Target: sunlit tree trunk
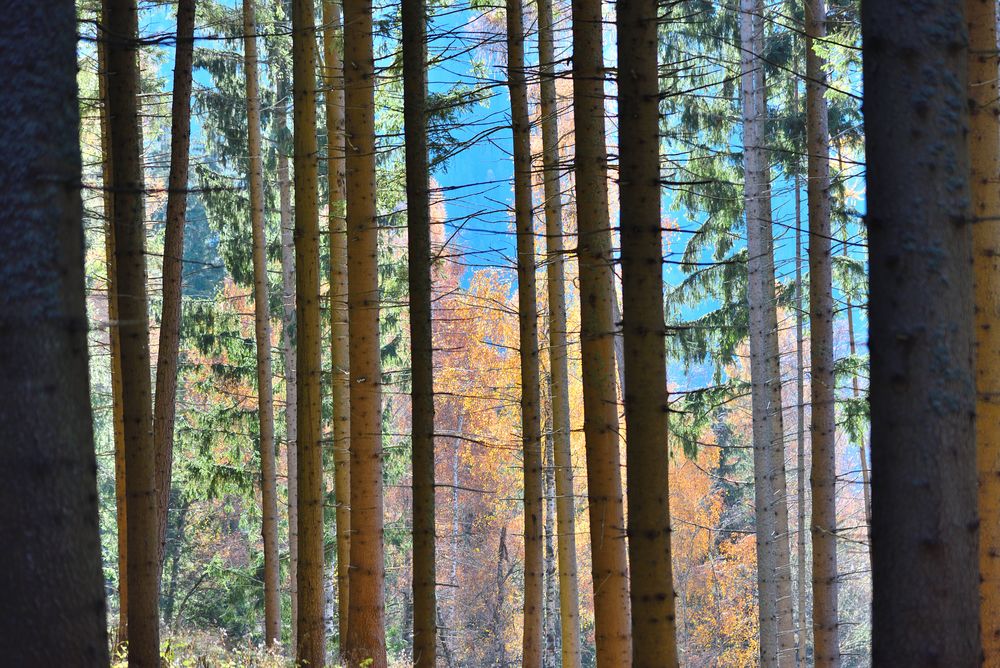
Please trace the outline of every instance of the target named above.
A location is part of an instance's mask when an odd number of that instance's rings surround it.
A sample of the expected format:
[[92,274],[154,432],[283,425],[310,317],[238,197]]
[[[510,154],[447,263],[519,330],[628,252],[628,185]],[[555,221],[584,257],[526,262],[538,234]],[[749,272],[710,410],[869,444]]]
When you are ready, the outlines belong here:
[[0,143],[10,155],[0,168],[0,264],[0,395],[4,403],[0,418],[4,441],[0,456],[4,480],[0,488],[0,568],[4,598],[0,610],[0,653],[4,664],[14,666],[92,666],[109,665],[98,518],[97,472],[90,410],[82,212],[75,6],[71,1],[45,3],[3,2],[3,48],[0,52],[0,95],[7,108],[0,121]]
[[261,501],[264,568],[264,628],[266,645],[271,646],[281,640],[281,620],[277,534],[278,526],[271,353],[271,330],[265,232],[263,166],[255,15],[253,0],[243,0],[244,64],[245,70],[248,131],[249,192],[252,235],[254,286],[253,290],[254,302],[259,433],[259,445],[261,464]]
[[811,438],[812,451],[811,472],[813,566],[812,570],[814,659],[816,666],[839,666],[836,488],[836,439],[832,277],[828,109],[825,98],[826,86],[825,61],[815,49],[826,36],[826,0],[808,0],[805,8],[806,28],[806,121],[808,174],[807,191],[809,226],[808,257],[810,275],[809,316],[810,320]]
[[575,503],[570,441],[570,420],[567,348],[567,323],[565,273],[565,255],[559,156],[559,126],[555,83],[552,4],[551,0],[538,0],[538,41],[540,76],[540,94],[546,247],[547,287],[549,314],[549,352],[553,471],[555,487],[556,523],[559,584],[559,603],[561,658],[563,668],[579,668],[581,662],[579,601],[576,553]]
[[976,481],[974,340],[973,327],[973,264],[968,147],[967,35],[963,0],[930,0],[918,3],[870,0],[862,4],[865,143],[870,264],[870,322],[873,512],[873,665],[980,666],[978,525]]
[[410,334],[411,345],[412,449],[412,504],[413,557],[412,570],[413,602],[413,662],[415,666],[433,668],[436,664],[436,591],[433,362],[431,308],[431,262],[429,173],[427,138],[426,7],[424,0],[413,0],[402,5],[402,40],[407,209]]
[[524,32],[521,0],[507,0],[507,70],[511,107],[514,167],[514,218],[517,242],[517,267],[522,439],[523,454],[524,532],[524,560],[522,662],[523,668],[541,668],[543,648],[543,572],[541,424],[541,415],[534,235],[534,220],[532,208],[530,130],[524,66]]
[[348,287],[350,375],[351,534],[349,587],[350,595],[346,656],[350,665],[386,668],[384,583],[385,577],[384,554],[381,403],[382,376],[379,337],[380,298],[379,294],[375,178],[373,17],[371,0],[344,0],[345,45],[344,58],[345,73]]
[[[798,612],[797,616],[798,632],[798,661],[801,666],[807,659],[809,637],[807,619],[807,583],[810,579],[807,574],[807,533],[805,443],[804,350],[804,316],[802,262],[802,253],[801,178],[797,172],[794,178],[795,200],[795,283],[796,373],[796,436],[797,509],[798,524],[797,547],[798,588],[797,593]],[[798,109],[797,81],[795,87],[795,108]]]
[[324,591],[322,436],[321,423],[321,360],[319,286],[318,159],[316,129],[317,100],[315,20],[313,0],[292,0],[294,171],[295,224],[297,396],[298,558],[297,581],[297,621],[296,660],[312,666],[324,666],[325,646],[323,615]]
[[338,626],[341,649],[347,634],[349,607],[350,526],[350,412],[347,254],[344,133],[344,87],[343,68],[336,42],[336,36],[341,30],[340,6],[330,0],[323,0],[326,117],[328,133],[328,223],[330,256],[329,294],[331,319],[331,336],[334,484],[336,499],[336,534],[338,609]]
[[195,0],[178,0],[177,26],[171,113],[171,136],[162,274],[162,292],[161,315],[157,353],[155,394],[153,416],[153,438],[156,460],[155,471],[158,517],[158,567],[162,573],[164,559],[170,496],[177,386],[181,312],[182,305],[183,241],[187,204],[190,137],[190,120],[195,13]]
[[604,92],[606,73],[603,61],[602,12],[600,0],[574,0],[572,4],[573,54],[573,102],[576,139],[576,198],[577,202],[583,396],[594,601],[596,658],[598,668],[613,668],[631,664],[632,647],[620,457],[614,348],[612,249],[608,206]]
[[618,70],[627,74],[618,78],[620,156],[619,160],[624,368],[623,394],[627,427],[628,533],[633,653],[632,666],[643,668],[678,666],[671,555],[668,486],[667,397],[660,209],[658,85],[657,66],[657,3],[652,0],[619,0],[617,4]]

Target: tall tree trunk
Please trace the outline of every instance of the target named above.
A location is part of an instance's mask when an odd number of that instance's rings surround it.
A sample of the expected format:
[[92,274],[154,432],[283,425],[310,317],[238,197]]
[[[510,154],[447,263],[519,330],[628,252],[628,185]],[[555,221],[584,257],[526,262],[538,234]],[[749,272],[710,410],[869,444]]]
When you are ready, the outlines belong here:
[[312,666],[324,666],[325,646],[323,615],[324,591],[322,431],[321,426],[321,360],[319,286],[318,159],[316,129],[317,102],[315,21],[313,0],[292,0],[293,94],[296,300],[297,428],[298,525],[297,618],[296,660]]
[[939,0],[916,3],[870,0],[862,4],[868,223],[871,274],[870,321],[873,508],[873,664],[971,666],[980,665],[978,527],[976,482],[973,292],[968,144],[967,38],[963,0]]
[[429,172],[427,141],[426,7],[424,0],[413,0],[402,5],[402,40],[408,244],[409,300],[412,378],[411,383],[412,411],[412,505],[413,555],[412,572],[413,600],[413,662],[415,666],[433,668],[436,664],[436,598],[434,416],[431,293],[431,262]]
[[385,668],[387,663],[385,640],[383,490],[382,470],[381,385],[382,381],[379,328],[380,298],[379,294],[375,176],[373,17],[371,0],[344,0],[345,45],[345,101],[346,139],[348,288],[350,376],[350,441],[351,529],[347,658],[352,668],[369,659],[371,668]]
[[975,294],[975,310],[977,413],[976,433],[979,473],[979,509],[981,518],[980,557],[981,633],[986,666],[1000,662],[1000,186],[1000,134],[997,73],[997,6],[995,0],[966,0],[966,19],[969,29],[969,63],[970,132],[969,137],[971,194],[973,206],[973,263]]
[[171,137],[164,247],[162,262],[162,300],[156,372],[155,399],[153,418],[153,441],[156,459],[155,474],[158,509],[158,567],[162,572],[169,509],[177,387],[183,272],[183,240],[187,203],[190,137],[190,120],[195,13],[195,0],[178,0],[177,27],[171,115]]
[[741,90],[745,171],[745,211],[748,251],[748,303],[749,307],[755,491],[761,664],[765,666],[795,664],[795,646],[790,569],[780,363],[775,292],[775,282],[770,195],[770,169],[764,142],[766,111],[766,92],[763,69],[764,35],[763,1],[759,0],[740,0]]
[[[106,40],[100,39],[97,44],[99,97],[101,102],[101,132],[103,204],[105,223],[105,253],[107,272],[108,325],[112,407],[112,427],[114,454],[116,518],[118,558],[118,594],[119,606],[114,653],[118,654],[126,645],[127,641],[127,530],[125,484],[125,463],[120,341],[113,218],[113,170],[111,160],[110,115],[107,91],[108,71],[107,67]],[[106,26],[106,20],[102,10],[101,23]]]
[[559,157],[559,130],[556,92],[552,0],[538,0],[538,44],[539,56],[543,178],[544,188],[544,211],[546,230],[547,275],[546,280],[549,308],[549,352],[553,471],[555,482],[559,588],[561,664],[564,668],[577,668],[581,665],[579,600],[576,553],[575,503],[570,440],[571,423],[570,418],[567,349],[567,317],[565,289],[565,256]]
[[[797,594],[798,612],[798,665],[805,665],[807,661],[808,642],[807,611],[807,528],[805,455],[804,349],[802,252],[801,179],[797,172],[794,178],[795,200],[795,292],[796,306],[795,310],[796,346],[796,415],[797,429],[796,433],[797,459],[796,469],[797,475],[797,506],[798,524],[797,547],[798,586]],[[795,107],[798,111],[798,85],[797,80],[794,85]]]
[[620,186],[624,372],[628,491],[628,540],[631,583],[633,666],[649,668],[678,665],[671,556],[668,476],[667,393],[660,209],[658,76],[657,71],[657,3],[649,0],[618,0],[617,9],[618,59],[620,75],[618,84],[620,154],[619,175]]
[[277,173],[279,192],[279,220],[281,231],[282,297],[283,312],[282,327],[282,345],[284,357],[285,387],[285,435],[287,483],[289,565],[291,638],[297,638],[297,580],[298,558],[298,529],[297,506],[298,502],[297,455],[297,395],[296,356],[294,336],[295,324],[295,257],[291,200],[291,185],[288,168],[287,148],[285,144],[288,88],[284,76],[279,75],[278,94],[279,98],[276,114],[278,144],[277,157]]
[[336,34],[341,31],[340,7],[330,0],[324,0],[324,50],[326,66],[326,117],[328,133],[328,177],[329,181],[328,222],[330,257],[329,295],[331,319],[331,335],[334,483],[336,499],[336,537],[339,635],[341,649],[347,636],[349,609],[350,523],[350,404],[347,255],[344,122],[345,111],[343,66],[336,45]]
[[594,600],[596,659],[598,668],[630,665],[632,656],[624,516],[622,493],[614,345],[612,250],[608,206],[604,92],[605,70],[603,60],[602,13],[600,0],[572,0],[573,55],[573,103],[576,138],[576,200],[577,204],[584,418]]
[[127,518],[129,663],[132,668],[159,667],[159,549],[155,454],[152,432],[152,403],[149,361],[149,333],[146,283],[143,178],[139,124],[138,12],[135,0],[106,0],[108,72],[108,93],[111,124],[111,157],[113,166],[115,259],[121,351],[123,409],[125,436]]
[[836,486],[836,439],[832,277],[828,111],[825,98],[826,86],[825,61],[815,48],[826,36],[826,0],[808,0],[805,7],[806,25],[806,119],[808,175],[807,190],[809,225],[808,256],[810,275],[809,316],[810,320],[811,438],[812,451],[811,470],[813,568],[812,572],[813,604],[814,659],[816,666],[838,667],[841,663],[838,638],[838,596]]
[[261,465],[262,534],[264,559],[264,622],[265,642],[270,647],[281,640],[281,617],[277,531],[278,526],[271,353],[271,328],[265,233],[263,168],[256,28],[253,0],[243,0],[244,63],[246,82],[248,137],[249,188],[253,254],[254,300],[258,400],[259,442]]
[[77,102],[76,19],[74,3],[65,1],[46,3],[3,2],[4,19],[0,93],[8,109],[0,121],[0,142],[11,155],[0,170],[0,261],[4,267],[0,280],[0,387],[4,408],[0,416],[4,437],[0,460],[5,479],[0,488],[0,539],[5,547],[0,558],[4,599],[0,614],[0,654],[8,665],[31,666],[108,665],[108,655],[98,520],[96,469],[89,392],[79,136],[79,107]]
[[507,69],[512,121],[514,171],[514,216],[517,244],[517,266],[522,445],[524,509],[524,555],[522,663],[523,668],[541,668],[543,648],[542,634],[543,586],[542,485],[540,389],[534,235],[534,218],[532,209],[530,128],[524,65],[524,32],[521,0],[507,0]]
[[561,665],[560,630],[561,622],[559,613],[556,536],[556,506],[555,473],[551,419],[550,417],[543,429],[549,436],[546,440],[544,455],[544,482],[543,486],[544,500],[544,579],[545,583],[544,606],[544,668],[554,668]]

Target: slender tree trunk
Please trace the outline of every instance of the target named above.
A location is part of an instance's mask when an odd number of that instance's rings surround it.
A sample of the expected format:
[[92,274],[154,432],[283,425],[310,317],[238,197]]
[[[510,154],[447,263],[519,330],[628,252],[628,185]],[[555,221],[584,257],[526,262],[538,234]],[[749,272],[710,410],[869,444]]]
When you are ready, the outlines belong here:
[[975,402],[972,252],[968,150],[967,49],[964,1],[942,0],[915,3],[869,0],[862,5],[869,245],[871,270],[870,317],[873,508],[873,665],[975,666],[980,664],[978,526],[976,490]]
[[127,516],[129,664],[131,668],[159,667],[159,550],[155,455],[152,433],[152,403],[149,361],[149,334],[146,283],[143,180],[139,123],[138,11],[135,0],[107,0],[106,9],[108,37],[108,94],[110,111],[114,198],[115,263],[121,345],[123,408],[125,439]]
[[298,529],[297,506],[298,502],[297,453],[297,388],[295,338],[295,256],[291,199],[291,188],[285,142],[287,106],[287,81],[281,75],[278,88],[279,101],[276,113],[277,133],[279,140],[277,155],[277,172],[279,192],[279,220],[281,231],[282,295],[283,314],[282,327],[282,344],[284,356],[285,384],[285,433],[288,517],[289,571],[291,639],[297,638],[297,581],[298,559]]
[[187,202],[190,137],[190,120],[195,13],[195,0],[179,0],[177,12],[177,30],[171,114],[171,138],[164,248],[162,262],[162,300],[156,372],[155,399],[153,418],[153,438],[156,461],[155,468],[158,516],[158,568],[162,572],[169,509],[177,387],[183,272],[183,241]]
[[[862,475],[863,507],[865,524],[865,535],[869,542],[868,551],[870,556],[871,505],[869,473],[864,439],[863,437],[858,445],[860,466]],[[852,301],[849,294],[845,298],[845,308],[847,320],[849,350],[851,357],[855,356],[857,352]],[[857,373],[852,375],[852,396],[856,399],[860,397],[860,391]],[[845,228],[844,237],[844,257],[848,257],[847,233]]]
[[550,435],[546,440],[544,455],[544,483],[543,487],[544,497],[544,579],[545,583],[544,638],[545,647],[543,665],[547,668],[554,668],[561,665],[560,630],[561,622],[559,612],[556,537],[556,506],[555,473],[551,419],[549,418],[543,430]]
[[825,61],[816,50],[817,42],[826,38],[826,0],[808,0],[805,7],[806,25],[806,115],[808,175],[807,188],[809,223],[808,257],[810,274],[809,316],[810,320],[811,438],[812,451],[811,470],[813,568],[812,572],[813,604],[814,657],[815,666],[838,667],[841,663],[838,638],[838,594],[836,488],[836,439],[832,277],[828,111],[825,96],[826,86]]
[[[114,651],[117,655],[127,642],[127,525],[125,499],[125,463],[120,341],[113,218],[113,170],[111,160],[110,116],[107,91],[108,70],[105,39],[100,39],[97,44],[99,97],[101,101],[101,128],[103,204],[105,223],[105,254],[107,270],[108,327],[112,406],[112,427],[114,454],[116,519],[118,558],[118,589],[119,610]],[[107,25],[102,11],[101,23]]]
[[542,629],[543,587],[542,485],[540,389],[534,235],[534,218],[532,208],[530,129],[524,65],[524,32],[521,0],[507,0],[507,70],[511,109],[514,167],[514,214],[517,242],[517,268],[523,462],[524,521],[524,557],[522,663],[523,668],[541,668],[543,649]]
[[261,477],[262,531],[264,562],[264,628],[266,644],[270,647],[281,640],[281,617],[277,531],[278,526],[271,353],[271,329],[264,212],[264,194],[260,104],[257,69],[258,65],[254,0],[243,0],[243,21],[249,156],[249,188],[253,254],[254,300]]
[[410,331],[412,366],[411,394],[412,398],[412,504],[413,557],[412,570],[413,602],[413,662],[415,666],[433,668],[436,664],[436,592],[433,356],[432,341],[429,171],[427,143],[426,6],[424,0],[413,0],[402,5],[402,41],[406,170]]
[[379,294],[375,176],[373,17],[371,0],[344,0],[346,144],[348,287],[350,379],[351,530],[347,658],[352,668],[369,659],[371,668],[386,668],[384,581],[385,577],[384,554],[381,403],[382,376],[379,337],[380,298]]
[[552,0],[538,0],[538,48],[539,52],[543,179],[545,200],[544,211],[546,229],[547,277],[549,312],[549,355],[552,426],[553,473],[555,480],[559,592],[562,668],[577,668],[581,665],[579,600],[576,553],[575,503],[570,441],[570,420],[567,348],[567,317],[565,289],[565,257],[559,158],[558,113],[555,84]]
[[[796,362],[796,377],[797,463],[796,467],[798,496],[797,501],[798,524],[797,547],[798,585],[797,597],[798,601],[798,665],[806,665],[808,648],[807,601],[807,532],[805,454],[804,346],[802,253],[801,178],[797,172],[794,178],[795,188],[795,213],[796,221],[795,234]],[[799,110],[797,81],[794,86],[795,109]]]
[[612,668],[631,664],[632,656],[624,516],[622,494],[614,346],[612,250],[608,208],[604,92],[605,69],[603,64],[602,15],[600,0],[572,0],[574,109],[576,140],[576,198],[577,204],[584,423],[594,591],[596,660],[598,668]]
[[324,0],[324,50],[326,65],[326,115],[328,134],[328,160],[329,198],[328,202],[330,258],[329,294],[331,318],[331,336],[334,481],[336,500],[336,536],[339,640],[342,649],[347,635],[349,610],[350,522],[350,407],[347,256],[344,123],[345,108],[343,67],[336,44],[336,34],[341,31],[340,7],[330,0]]
[[0,278],[0,388],[4,407],[0,417],[4,438],[0,461],[5,478],[0,488],[0,569],[4,599],[0,612],[0,655],[8,666],[109,665],[101,567],[95,456],[89,393],[79,130],[79,107],[77,102],[76,19],[74,3],[63,1],[47,3],[2,2],[4,17],[0,94],[8,109],[0,120],[0,142],[11,154],[0,169],[0,260],[4,268]]
[[292,0],[294,169],[296,280],[297,447],[298,507],[297,631],[296,660],[312,666],[324,666],[325,646],[323,615],[324,592],[322,431],[321,426],[321,374],[319,284],[318,162],[316,128],[317,101],[315,20],[313,0]]
[[981,635],[986,666],[1000,662],[1000,183],[1000,131],[998,95],[997,8],[995,0],[966,0],[966,19],[969,29],[970,175],[973,216],[973,258],[975,311],[977,414],[976,432],[979,473],[979,509],[981,518],[980,557]]
[[657,3],[649,0],[618,0],[617,9],[618,59],[620,75],[618,82],[620,157],[621,247],[623,307],[624,383],[623,393],[627,426],[628,524],[632,616],[633,666],[649,668],[678,665],[671,556],[668,478],[667,393],[660,209],[658,80],[657,71]]

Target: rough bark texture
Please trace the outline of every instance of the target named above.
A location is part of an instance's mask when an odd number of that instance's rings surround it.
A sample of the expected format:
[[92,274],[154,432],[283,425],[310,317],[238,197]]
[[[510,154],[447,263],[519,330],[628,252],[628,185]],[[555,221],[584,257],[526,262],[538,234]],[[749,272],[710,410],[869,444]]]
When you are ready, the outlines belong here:
[[266,645],[272,646],[281,640],[281,612],[279,582],[280,574],[278,556],[278,524],[271,349],[271,328],[265,233],[263,165],[255,14],[253,0],[243,0],[244,64],[245,71],[248,131],[249,192],[252,235],[253,288],[254,302],[259,433],[261,472],[262,537],[264,562],[264,628]]
[[315,20],[313,2],[309,0],[292,0],[294,169],[296,282],[297,417],[298,539],[296,660],[312,666],[323,666],[325,659],[325,647],[323,614],[324,592],[322,437],[321,422],[321,337],[319,292],[318,152],[316,130],[317,97]]
[[380,304],[377,263],[377,231],[375,188],[374,70],[372,5],[370,0],[344,0],[345,45],[345,74],[348,286],[350,379],[351,532],[349,589],[350,593],[346,659],[352,667],[366,662],[372,668],[385,668],[387,662],[385,640],[383,485],[382,472],[381,386],[382,382],[379,331]]
[[125,432],[127,534],[129,610],[129,665],[135,668],[152,668],[159,665],[159,560],[158,519],[153,440],[148,318],[146,284],[143,182],[138,106],[139,78],[137,44],[138,18],[135,0],[107,0],[108,78],[114,193],[114,224],[123,396],[123,417]]
[[969,201],[967,37],[963,0],[945,0],[905,3],[888,0],[869,0],[862,5],[869,245],[871,270],[870,317],[873,509],[873,665],[938,666],[980,665],[978,532],[974,414],[972,236]]
[[840,665],[838,634],[838,597],[836,487],[836,438],[832,276],[828,110],[824,95],[826,91],[825,60],[814,50],[826,35],[826,15],[825,0],[808,0],[805,7],[806,29],[806,119],[808,178],[807,192],[809,227],[808,256],[810,275],[809,316],[810,320],[811,442],[812,446],[811,475],[812,512],[811,531],[813,550],[812,570],[814,659],[816,666],[836,667]]
[[778,341],[770,193],[770,169],[765,145],[766,95],[762,55],[764,51],[764,8],[762,0],[740,0],[741,81],[745,175],[745,211],[748,252],[748,303],[749,307],[754,459],[756,533],[757,537],[760,640],[760,657],[762,666],[791,665],[795,659],[795,638],[793,622],[782,409],[780,364]]
[[620,75],[618,82],[620,156],[619,160],[624,368],[623,398],[625,403],[628,492],[628,540],[631,587],[633,667],[646,668],[678,666],[671,556],[668,476],[667,397],[659,172],[659,124],[657,60],[657,3],[651,0],[618,0],[617,9],[618,59]]
[[413,542],[412,582],[413,590],[413,662],[415,666],[433,668],[436,664],[436,595],[433,359],[431,309],[431,260],[429,174],[427,135],[426,8],[424,0],[413,0],[402,5],[402,40],[407,209],[410,334],[411,347],[412,447],[412,520]]
[[979,508],[981,519],[980,549],[982,642],[986,665],[1000,663],[1000,134],[997,75],[997,6],[995,0],[968,0],[965,5],[969,30],[970,183],[973,209],[973,262],[975,293],[975,311],[977,414],[976,432],[979,473]]
[[345,112],[343,65],[336,45],[336,36],[341,30],[340,6],[329,0],[323,3],[326,100],[326,119],[328,131],[328,225],[330,254],[329,295],[331,318],[331,343],[334,479],[336,502],[337,603],[340,647],[347,635],[349,608],[350,524],[350,403],[347,257],[344,118]]
[[598,668],[612,668],[631,664],[632,648],[620,458],[614,347],[612,256],[607,187],[607,157],[605,138],[604,76],[601,3],[597,0],[574,0],[572,7],[573,41],[573,102],[576,138],[576,199],[577,203],[584,422],[594,591],[596,659]]
[[37,667],[109,664],[98,521],[96,470],[89,395],[79,137],[79,111],[76,80],[76,14],[72,1],[45,3],[4,2],[3,48],[0,61],[4,74],[0,87],[6,110],[0,121],[0,142],[8,156],[0,170],[0,370],[0,395],[5,405],[0,417],[4,438],[0,460],[6,478],[0,488],[0,585],[5,593],[0,615],[0,654],[7,665]]
[[579,596],[576,553],[575,499],[573,489],[573,471],[571,458],[569,393],[567,347],[567,320],[565,274],[565,257],[559,158],[559,128],[555,81],[552,0],[538,0],[538,42],[540,77],[540,94],[545,227],[546,233],[549,352],[553,474],[555,489],[561,662],[562,668],[577,668],[581,665]]
[[514,172],[514,220],[516,229],[519,337],[524,510],[524,556],[522,662],[523,668],[541,668],[543,649],[543,565],[542,501],[541,412],[534,237],[534,218],[532,208],[530,128],[524,66],[524,33],[521,0],[507,0],[507,69],[512,121]]
[[153,439],[156,461],[155,469],[158,511],[158,568],[162,571],[164,558],[169,508],[176,404],[182,292],[183,240],[187,203],[190,137],[190,120],[195,13],[195,0],[179,0],[177,12],[177,33],[171,114],[171,137],[164,247],[162,262],[162,292],[161,315],[157,354],[155,403],[153,413]]

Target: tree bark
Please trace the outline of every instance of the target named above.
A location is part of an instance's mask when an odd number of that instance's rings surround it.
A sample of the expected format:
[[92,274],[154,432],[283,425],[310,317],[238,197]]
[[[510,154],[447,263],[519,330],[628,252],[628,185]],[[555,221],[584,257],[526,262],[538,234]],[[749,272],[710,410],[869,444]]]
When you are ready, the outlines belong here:
[[309,0],[292,0],[294,169],[296,282],[297,446],[298,507],[297,632],[296,660],[312,666],[324,666],[325,646],[323,615],[324,592],[322,431],[321,426],[321,361],[319,285],[318,158],[316,130],[317,97],[315,20],[313,2]]
[[0,419],[4,439],[0,460],[5,479],[0,488],[0,583],[5,595],[0,611],[0,654],[8,665],[32,667],[109,664],[101,566],[95,458],[89,392],[81,188],[75,6],[71,1],[45,3],[3,2],[4,19],[0,93],[7,109],[0,121],[0,141],[9,155],[0,169],[0,260],[0,392],[4,406]]
[[110,109],[114,199],[115,260],[121,346],[123,413],[125,432],[127,534],[129,610],[129,664],[131,668],[151,668],[159,666],[159,548],[155,453],[152,431],[152,407],[145,255],[144,193],[139,122],[138,14],[135,0],[107,0],[106,9],[108,37],[108,93]]
[[419,668],[436,666],[436,598],[434,416],[432,325],[431,302],[431,262],[429,172],[427,141],[426,6],[424,0],[413,0],[402,5],[402,41],[407,209],[410,335],[411,345],[412,448],[413,614],[413,664]]
[[350,377],[351,526],[348,633],[346,658],[352,668],[370,659],[370,668],[385,668],[387,663],[385,640],[383,489],[382,468],[381,387],[382,381],[379,328],[380,299],[379,295],[375,177],[373,17],[371,0],[344,0],[345,45],[345,103],[346,139],[348,290]]
[[532,207],[530,129],[524,65],[524,32],[521,0],[507,0],[507,71],[511,110],[514,168],[514,216],[517,244],[517,270],[520,368],[524,511],[524,557],[522,663],[523,668],[541,668],[543,649],[543,572],[541,424],[541,413],[534,236],[534,219]]
[[328,223],[330,255],[329,295],[331,318],[331,341],[334,478],[336,501],[336,540],[339,638],[341,647],[347,635],[349,611],[350,522],[350,407],[347,256],[344,119],[345,113],[343,64],[336,46],[336,34],[341,31],[340,7],[330,0],[323,0],[326,101],[326,116],[328,135]]
[[941,0],[916,3],[870,0],[862,5],[869,246],[871,271],[870,318],[873,508],[873,665],[909,665],[971,666],[980,664],[978,528],[976,480],[972,249],[968,146],[967,34],[962,0]]
[[552,0],[538,0],[538,49],[539,53],[543,180],[544,186],[544,211],[546,230],[546,280],[549,308],[549,352],[553,471],[555,491],[559,601],[561,664],[564,668],[579,668],[581,664],[579,596],[576,554],[575,504],[570,439],[570,419],[567,344],[567,320],[565,276],[565,256],[559,157],[559,127],[555,81]]
[[[798,493],[797,504],[798,524],[797,547],[798,586],[797,594],[798,612],[797,618],[798,628],[798,663],[803,666],[807,660],[809,638],[807,620],[807,529],[805,455],[804,341],[804,317],[802,262],[802,250],[801,181],[798,171],[794,177],[795,189],[795,284],[796,314],[795,318],[796,338],[796,420],[797,424],[796,439],[797,453],[796,457],[797,489]],[[795,109],[799,110],[797,81],[794,86]]]
[[278,525],[271,352],[271,328],[265,233],[263,167],[255,14],[253,0],[243,0],[244,64],[245,69],[248,131],[249,192],[253,251],[254,301],[259,432],[259,444],[261,464],[261,502],[264,567],[263,579],[265,619],[264,623],[265,641],[270,648],[281,641],[281,616],[277,530]]
[[981,635],[986,666],[1000,661],[1000,186],[1000,135],[997,72],[997,8],[995,0],[968,0],[965,5],[970,44],[969,63],[970,132],[968,138],[970,157],[970,184],[974,218],[972,231],[975,311],[977,414],[976,433],[979,475],[979,510],[982,522],[979,554],[981,573]]
[[605,70],[603,61],[602,16],[600,0],[574,0],[572,4],[573,46],[573,102],[576,137],[576,188],[581,321],[582,372],[592,568],[594,588],[596,663],[599,668],[630,665],[632,656],[624,516],[622,494],[614,346],[612,250],[608,207],[604,91]]
[[836,432],[832,278],[828,109],[825,97],[826,87],[825,61],[815,49],[826,37],[826,0],[808,0],[805,7],[806,47],[806,120],[808,176],[807,189],[809,224],[808,258],[810,275],[809,316],[810,320],[811,440],[812,449],[811,470],[813,568],[812,569],[814,661],[816,666],[839,667],[841,662],[838,638],[838,591],[836,489]]
[[628,496],[628,541],[631,588],[633,667],[648,668],[678,665],[671,555],[668,483],[668,414],[660,209],[658,76],[657,71],[657,3],[650,0],[618,0],[617,7],[618,59],[619,68],[618,89],[620,156],[619,160],[624,368],[623,398],[625,407]]

